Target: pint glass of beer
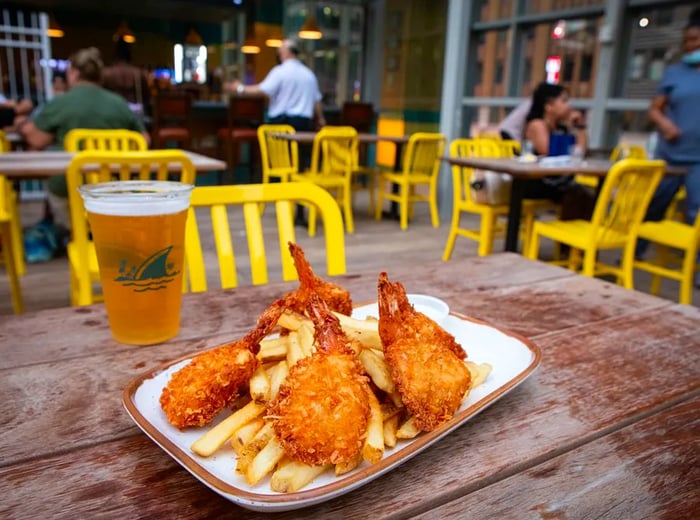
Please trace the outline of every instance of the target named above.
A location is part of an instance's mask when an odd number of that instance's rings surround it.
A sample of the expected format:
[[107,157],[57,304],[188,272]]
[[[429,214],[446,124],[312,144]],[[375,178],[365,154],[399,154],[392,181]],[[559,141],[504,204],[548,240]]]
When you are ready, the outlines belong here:
[[83,198],[97,255],[103,292],[110,328],[114,339],[122,343],[142,345],[159,343],[178,335],[181,305],[185,225],[190,196],[193,186],[177,182],[161,181],[122,181],[83,185],[79,189]]

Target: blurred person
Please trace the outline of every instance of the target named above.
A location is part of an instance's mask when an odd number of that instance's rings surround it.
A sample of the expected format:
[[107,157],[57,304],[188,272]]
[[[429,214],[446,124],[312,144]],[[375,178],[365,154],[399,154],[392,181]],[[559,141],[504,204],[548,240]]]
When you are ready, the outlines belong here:
[[123,97],[127,102],[132,111],[145,125],[150,109],[150,89],[147,71],[132,64],[131,45],[120,38],[116,43],[114,64],[104,68],[102,79],[102,86],[107,89]]
[[[570,154],[572,148],[577,146],[585,151],[587,143],[587,135],[582,114],[571,107],[568,100],[568,92],[563,86],[549,83],[539,83],[533,94],[531,107],[526,119],[524,139],[531,142],[534,154],[541,156],[560,156]],[[562,175],[558,176],[550,176],[525,183],[524,198],[548,199],[562,204],[561,220],[590,218],[595,201],[594,194],[586,188],[574,182],[574,175]]]
[[522,141],[527,117],[532,107],[532,99],[530,96],[513,109],[500,124],[498,128],[502,139],[509,140]]
[[[663,159],[670,165],[688,168],[685,176],[673,175],[664,177],[653,197],[644,220],[655,221],[662,220],[666,211],[680,187],[684,184],[687,192],[686,209],[686,221],[692,224],[696,217],[700,203],[700,9],[696,9],[690,16],[690,20],[683,33],[681,62],[668,67],[651,102],[648,114],[651,121],[658,129],[659,137],[654,158]],[[648,246],[648,242],[639,240],[636,252],[638,259],[643,256]],[[697,286],[700,279],[696,279]]]
[[[268,116],[270,124],[289,124],[298,131],[311,131],[326,125],[321,104],[322,98],[317,79],[314,73],[298,59],[299,52],[296,42],[286,38],[277,50],[278,64],[272,68],[262,82],[256,85],[245,85],[238,80],[225,84],[223,89],[241,95],[249,94],[266,95],[269,99]],[[310,146],[300,146],[300,166],[304,168],[310,166]],[[296,225],[305,225],[302,206],[297,206]]]
[[[19,129],[30,149],[39,150],[48,148],[63,149],[63,142],[66,135],[70,130],[78,128],[107,129],[125,129],[141,132],[148,142],[149,138],[142,124],[131,111],[123,98],[100,87],[103,65],[99,50],[93,46],[76,52],[70,59],[70,64],[66,74],[68,89],[66,93],[55,97],[44,105],[32,120],[27,120]],[[67,189],[65,175],[51,176],[47,182],[49,207],[55,226],[67,230],[71,227],[67,199]]]
[[67,90],[68,86],[66,80],[65,74],[63,73],[55,72],[52,81],[52,86],[53,94],[56,95],[64,94]]
[[22,99],[19,101],[9,99],[0,93],[0,108],[2,111],[2,116],[0,125],[4,131],[9,132],[17,131],[17,130],[23,123],[31,113],[34,108],[34,105],[30,99]]

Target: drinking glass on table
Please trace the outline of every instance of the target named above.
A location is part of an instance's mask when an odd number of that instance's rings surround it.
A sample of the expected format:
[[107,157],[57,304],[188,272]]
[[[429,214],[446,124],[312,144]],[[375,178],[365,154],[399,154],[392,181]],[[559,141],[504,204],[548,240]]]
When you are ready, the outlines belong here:
[[164,181],[122,181],[83,185],[79,189],[83,198],[96,250],[104,298],[111,332],[115,340],[126,344],[145,345],[159,343],[176,336],[179,330],[181,304],[185,225],[190,196],[193,186],[184,183]]

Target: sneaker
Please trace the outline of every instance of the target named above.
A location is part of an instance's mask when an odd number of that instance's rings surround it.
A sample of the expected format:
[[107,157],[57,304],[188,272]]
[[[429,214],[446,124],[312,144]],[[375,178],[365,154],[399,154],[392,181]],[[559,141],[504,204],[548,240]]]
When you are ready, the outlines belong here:
[[43,221],[24,230],[24,244],[26,261],[29,263],[44,262],[52,259],[58,248],[54,226],[51,222]]

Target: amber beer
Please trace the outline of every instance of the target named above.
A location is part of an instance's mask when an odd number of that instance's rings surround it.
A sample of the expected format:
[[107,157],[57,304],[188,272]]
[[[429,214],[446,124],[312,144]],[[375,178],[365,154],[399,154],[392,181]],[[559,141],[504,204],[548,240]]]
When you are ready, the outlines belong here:
[[80,190],[83,197],[96,250],[104,298],[111,331],[117,341],[129,344],[144,345],[159,343],[176,336],[179,330],[182,288],[185,224],[192,186],[183,183],[160,181],[125,181],[80,186]]

